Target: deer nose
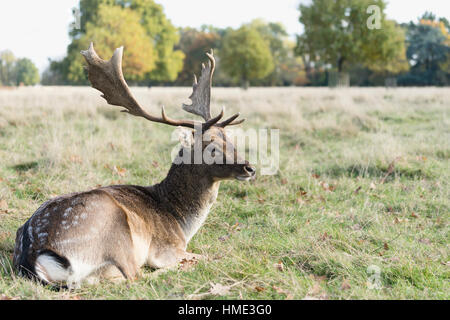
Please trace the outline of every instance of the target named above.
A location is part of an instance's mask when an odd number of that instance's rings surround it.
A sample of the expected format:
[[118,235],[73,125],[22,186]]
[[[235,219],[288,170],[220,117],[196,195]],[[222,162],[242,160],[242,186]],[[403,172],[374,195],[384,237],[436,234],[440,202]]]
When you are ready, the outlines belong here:
[[244,169],[249,175],[254,176],[256,173],[256,169],[252,166],[248,165],[244,167]]

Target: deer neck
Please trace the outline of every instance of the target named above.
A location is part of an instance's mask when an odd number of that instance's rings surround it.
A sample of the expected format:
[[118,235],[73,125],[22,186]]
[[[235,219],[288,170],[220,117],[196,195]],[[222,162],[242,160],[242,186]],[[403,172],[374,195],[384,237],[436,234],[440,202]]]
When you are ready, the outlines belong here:
[[170,213],[174,215],[185,233],[187,243],[198,230],[205,220],[211,208],[217,197],[220,183],[202,171],[201,166],[195,165],[183,164],[179,165],[173,164],[166,178],[159,184],[155,186],[159,197],[163,205]]

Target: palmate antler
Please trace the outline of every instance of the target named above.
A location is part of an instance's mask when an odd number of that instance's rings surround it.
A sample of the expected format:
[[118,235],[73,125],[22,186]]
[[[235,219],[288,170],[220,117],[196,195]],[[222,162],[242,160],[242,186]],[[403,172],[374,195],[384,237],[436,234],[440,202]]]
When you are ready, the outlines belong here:
[[212,78],[215,66],[215,60],[213,56],[213,52],[207,54],[209,60],[208,67],[202,66],[202,72],[198,83],[195,75],[193,91],[190,97],[192,104],[190,105],[183,104],[182,107],[185,111],[201,116],[206,121],[201,123],[191,120],[177,120],[169,118],[165,113],[164,107],[162,107],[161,117],[157,117],[149,114],[143,110],[132,94],[124,78],[122,71],[122,65],[123,47],[116,49],[111,59],[108,61],[101,59],[94,50],[93,43],[91,43],[89,49],[81,52],[87,62],[88,77],[93,87],[103,93],[102,96],[109,104],[124,107],[123,111],[136,116],[142,117],[150,121],[162,123],[174,126],[182,126],[191,128],[195,128],[196,124],[201,126],[203,132],[213,126],[224,127],[228,125],[233,125],[241,123],[246,119],[233,122],[239,115],[239,113],[222,122],[218,123],[224,114],[224,109],[217,117],[211,118],[210,107],[210,95]]

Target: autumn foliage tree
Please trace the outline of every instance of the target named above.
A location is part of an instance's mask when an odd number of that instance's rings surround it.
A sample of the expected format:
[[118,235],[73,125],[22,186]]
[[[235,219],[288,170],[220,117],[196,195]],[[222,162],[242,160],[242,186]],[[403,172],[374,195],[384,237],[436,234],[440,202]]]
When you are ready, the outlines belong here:
[[180,29],[180,40],[179,47],[185,54],[183,69],[179,75],[176,83],[183,85],[191,85],[192,83],[194,74],[199,74],[201,63],[205,61],[205,52],[209,52],[210,49],[218,49],[221,38],[218,33],[199,30],[192,28]]
[[[85,32],[80,38],[73,41],[72,46],[77,48],[76,53],[89,47],[90,42],[94,42],[96,50],[101,57],[108,59],[112,56],[114,49],[123,45],[127,49],[125,50],[126,58],[123,62],[123,68],[125,77],[132,81],[136,81],[143,80],[146,74],[150,73],[155,67],[155,50],[143,27],[139,22],[139,15],[135,12],[128,8],[122,8],[118,6],[110,6],[101,4],[95,22],[87,22],[85,28]],[[83,68],[84,64],[84,60],[80,54],[76,54],[70,57],[70,63],[68,67],[68,79],[75,83],[80,83],[86,81]]]
[[181,51],[173,49],[180,39],[177,30],[165,16],[161,5],[157,4],[152,0],[81,0],[79,9],[80,15],[80,28],[71,30],[72,43],[68,46],[66,58],[59,62],[51,62],[52,72],[60,73],[66,84],[87,84],[83,69],[83,64],[79,51],[86,49],[89,42],[94,41],[96,49],[105,59],[110,56],[114,48],[122,45],[126,47],[125,54],[129,56],[124,60],[124,75],[132,81],[146,83],[174,81],[182,68],[184,55]]

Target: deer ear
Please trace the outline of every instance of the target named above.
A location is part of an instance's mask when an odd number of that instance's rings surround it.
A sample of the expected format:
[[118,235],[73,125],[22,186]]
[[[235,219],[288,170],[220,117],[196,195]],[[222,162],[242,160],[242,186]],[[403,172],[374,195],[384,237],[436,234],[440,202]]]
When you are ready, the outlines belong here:
[[181,127],[177,127],[178,137],[179,141],[183,147],[191,147],[194,143],[194,130],[183,127],[179,126]]

